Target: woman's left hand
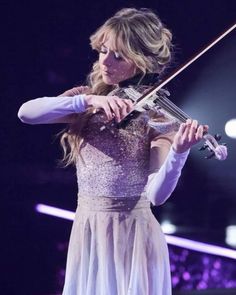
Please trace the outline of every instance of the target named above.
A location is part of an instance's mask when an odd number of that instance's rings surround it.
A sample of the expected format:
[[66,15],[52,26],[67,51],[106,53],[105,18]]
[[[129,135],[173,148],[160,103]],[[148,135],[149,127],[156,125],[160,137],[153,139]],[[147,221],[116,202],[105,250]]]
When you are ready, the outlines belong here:
[[186,122],[181,124],[179,129],[174,138],[173,143],[173,149],[178,153],[182,153],[186,151],[201,140],[203,137],[204,132],[208,131],[208,126],[206,125],[198,125],[198,121],[196,120],[188,119]]

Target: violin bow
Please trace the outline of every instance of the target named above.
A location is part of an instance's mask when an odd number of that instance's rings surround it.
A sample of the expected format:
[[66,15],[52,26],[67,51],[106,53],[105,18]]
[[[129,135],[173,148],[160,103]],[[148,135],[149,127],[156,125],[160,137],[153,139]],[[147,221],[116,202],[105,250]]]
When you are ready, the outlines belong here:
[[[134,107],[134,111],[131,111],[127,116],[122,119],[118,125],[118,127],[124,127],[127,123],[132,117],[136,116],[137,110],[143,107],[152,97],[154,101],[158,98],[157,97],[156,93],[168,83],[172,80],[183,71],[220,41],[236,28],[236,24],[234,24],[217,38],[191,59],[173,73],[163,81],[153,87],[144,94],[139,97],[135,102]],[[216,142],[220,139],[220,135],[213,136],[205,132],[204,136],[205,142],[203,146],[200,150],[207,149],[211,151],[211,154],[205,158],[211,158],[214,156],[220,160],[225,160],[227,156],[227,149],[224,145],[220,145]],[[171,103],[172,107],[176,108],[178,112],[180,111],[184,116],[182,121],[184,122],[185,119],[189,118],[189,116],[182,112],[180,109],[167,99],[167,104]]]

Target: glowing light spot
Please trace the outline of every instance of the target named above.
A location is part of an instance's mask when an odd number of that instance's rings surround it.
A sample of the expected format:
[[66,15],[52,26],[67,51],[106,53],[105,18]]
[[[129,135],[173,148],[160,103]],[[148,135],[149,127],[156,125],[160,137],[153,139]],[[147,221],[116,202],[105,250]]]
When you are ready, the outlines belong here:
[[225,126],[225,131],[227,135],[228,136],[232,138],[235,138],[236,140],[236,119],[232,119],[228,121]]
[[226,238],[225,240],[227,244],[233,247],[236,247],[236,225],[229,225],[231,226],[227,226],[226,229]]
[[172,224],[169,220],[165,220],[161,223],[161,227],[164,233],[168,234],[172,234],[176,232],[176,226]]
[[37,212],[49,215],[56,217],[57,217],[69,220],[73,220],[75,215],[75,213],[67,210],[61,209],[55,207],[42,204],[37,204],[35,209],[36,209]]

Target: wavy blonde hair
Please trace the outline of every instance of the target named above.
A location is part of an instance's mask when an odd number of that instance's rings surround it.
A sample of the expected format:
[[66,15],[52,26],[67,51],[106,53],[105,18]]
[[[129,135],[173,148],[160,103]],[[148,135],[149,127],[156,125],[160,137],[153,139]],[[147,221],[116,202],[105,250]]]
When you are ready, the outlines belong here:
[[[107,20],[90,38],[91,48],[99,52],[102,45],[108,37],[111,38],[114,50],[117,50],[123,59],[134,63],[138,71],[144,74],[149,73],[161,73],[169,63],[171,59],[172,47],[171,41],[172,39],[172,34],[163,24],[157,15],[149,9],[144,8],[140,9],[130,8],[124,8],[119,11],[112,17]],[[75,120],[63,134],[61,138],[61,143],[64,153],[63,162],[66,166],[72,163],[75,163],[79,154],[79,149],[83,139],[82,134],[82,130],[92,113],[91,109],[83,114],[77,115]],[[91,89],[91,94],[102,95],[107,95],[116,86],[104,84],[98,61],[93,64],[92,70],[87,78],[88,84]]]

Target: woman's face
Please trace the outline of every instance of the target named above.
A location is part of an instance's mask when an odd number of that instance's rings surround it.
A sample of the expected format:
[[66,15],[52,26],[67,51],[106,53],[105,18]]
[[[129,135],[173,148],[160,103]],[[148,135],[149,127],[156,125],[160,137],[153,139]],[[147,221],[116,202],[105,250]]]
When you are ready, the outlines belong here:
[[100,69],[104,83],[110,85],[115,85],[122,81],[130,78],[136,74],[136,67],[133,62],[124,60],[119,53],[119,51],[112,48],[112,42],[111,38],[108,37],[107,39],[102,45],[100,49],[99,58],[99,63]]

